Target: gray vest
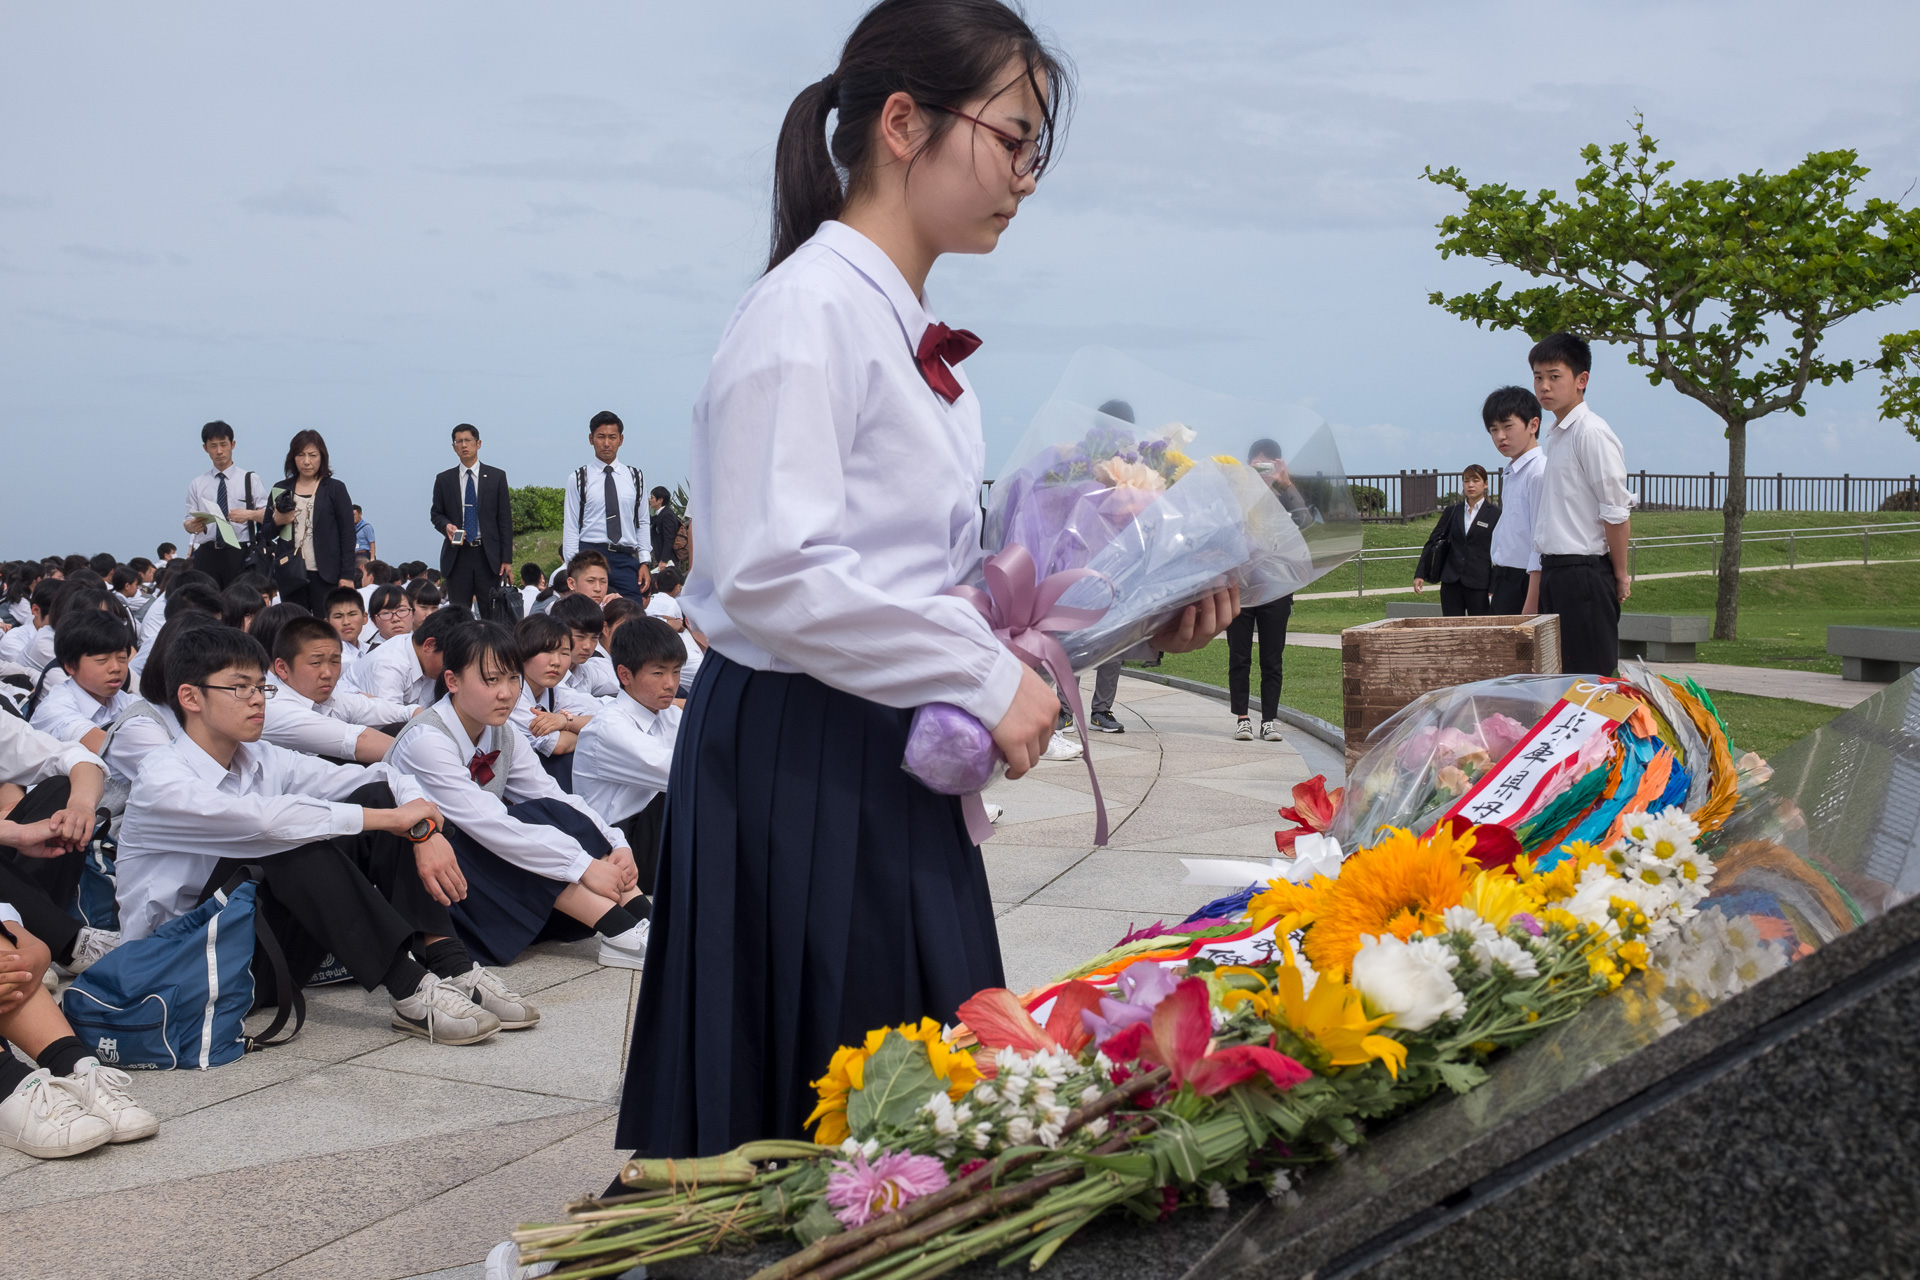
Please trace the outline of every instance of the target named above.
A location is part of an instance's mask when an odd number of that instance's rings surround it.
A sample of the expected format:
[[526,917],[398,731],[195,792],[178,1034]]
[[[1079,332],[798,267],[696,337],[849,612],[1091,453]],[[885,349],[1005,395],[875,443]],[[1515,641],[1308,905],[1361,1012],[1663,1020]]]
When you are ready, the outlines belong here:
[[[395,737],[384,759],[390,763],[401,741],[412,733],[436,729],[456,746],[456,755],[464,762],[471,759],[473,746],[449,726],[435,708],[429,708],[426,712],[413,716]],[[506,780],[511,768],[518,734],[508,723],[494,729],[493,738],[499,751],[491,781],[478,785],[505,803]]]

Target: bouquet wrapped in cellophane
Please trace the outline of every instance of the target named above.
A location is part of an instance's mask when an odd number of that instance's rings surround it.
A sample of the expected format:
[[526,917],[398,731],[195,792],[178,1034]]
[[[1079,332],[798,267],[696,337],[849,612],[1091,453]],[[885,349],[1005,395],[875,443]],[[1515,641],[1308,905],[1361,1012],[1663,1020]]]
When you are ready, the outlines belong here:
[[[1029,635],[1025,657],[1039,666],[1038,650],[1057,644],[1060,664],[1080,672],[1134,649],[1188,605],[1223,587],[1238,587],[1243,609],[1293,593],[1348,559],[1360,547],[1361,527],[1330,430],[1303,407],[1257,404],[1189,387],[1105,348],[1079,351],[990,489],[982,544],[993,558],[984,582],[970,585],[971,595],[1019,653],[1022,633],[1047,633],[1046,642]],[[938,703],[918,711],[904,766],[934,790],[957,796],[977,792],[991,780],[997,757],[987,730],[958,708]],[[1247,464],[1249,446],[1260,439],[1275,443],[1284,456],[1262,471]],[[996,563],[1013,582],[1014,592],[994,576]],[[1055,670],[1055,680],[1071,684],[1070,672]],[[1015,591],[1032,607],[1011,607]]]

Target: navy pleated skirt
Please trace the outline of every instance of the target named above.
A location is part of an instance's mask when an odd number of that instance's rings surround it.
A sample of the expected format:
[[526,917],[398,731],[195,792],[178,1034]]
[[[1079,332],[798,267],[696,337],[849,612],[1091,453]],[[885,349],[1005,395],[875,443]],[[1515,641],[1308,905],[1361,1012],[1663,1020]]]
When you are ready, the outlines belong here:
[[1005,983],[982,856],[967,835],[957,799],[932,793],[900,768],[912,711],[888,708],[830,688],[809,676],[755,671],[709,650],[686,708],[671,770],[650,937],[615,1144],[654,1157],[712,1155],[757,1138],[800,1138],[817,1098],[809,1082],[825,1073],[836,1047],[861,1043],[868,1029],[929,1017],[946,1022],[975,991]]
[[[545,877],[501,858],[458,827],[450,824],[444,833],[453,848],[468,887],[467,897],[448,908],[455,930],[468,951],[485,966],[509,966],[533,941],[575,941],[592,935],[593,929],[554,910],[555,901],[568,882]],[[573,837],[589,855],[599,859],[611,850],[596,824],[562,801],[541,798],[508,805],[507,812],[522,823],[555,827]]]

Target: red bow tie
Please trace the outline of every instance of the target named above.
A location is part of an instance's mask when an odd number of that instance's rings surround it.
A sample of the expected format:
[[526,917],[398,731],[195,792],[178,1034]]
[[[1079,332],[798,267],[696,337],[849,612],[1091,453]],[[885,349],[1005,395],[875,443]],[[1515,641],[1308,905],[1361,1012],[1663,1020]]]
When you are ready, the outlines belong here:
[[494,765],[500,753],[496,750],[484,753],[476,751],[469,763],[470,778],[483,787],[494,779]]
[[970,331],[951,329],[943,323],[933,323],[924,331],[916,353],[916,360],[929,386],[951,405],[964,391],[949,366],[957,365],[982,345],[982,340]]

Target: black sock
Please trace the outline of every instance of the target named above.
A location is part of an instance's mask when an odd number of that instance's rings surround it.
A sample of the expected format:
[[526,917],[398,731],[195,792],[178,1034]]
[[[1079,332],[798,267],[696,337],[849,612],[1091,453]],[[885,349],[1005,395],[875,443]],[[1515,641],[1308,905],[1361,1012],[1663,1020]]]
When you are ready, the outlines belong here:
[[634,927],[639,923],[639,919],[625,907],[616,904],[604,914],[593,926],[594,930],[602,936],[611,937],[621,934]]
[[428,972],[408,951],[402,950],[381,980],[381,984],[394,999],[405,999],[415,993],[422,979],[426,977]]
[[473,962],[467,950],[458,938],[450,936],[434,943],[414,946],[414,953],[420,962],[439,977],[448,979],[460,977],[471,971]]
[[[33,1069],[21,1062],[7,1049],[0,1047],[0,1100],[9,1097],[27,1077]],[[4,1046],[4,1042],[0,1042],[0,1046]]]
[[36,1057],[38,1065],[45,1068],[55,1077],[61,1077],[71,1074],[78,1062],[84,1058],[94,1056],[93,1052],[78,1036],[69,1035],[54,1041],[45,1047]]

